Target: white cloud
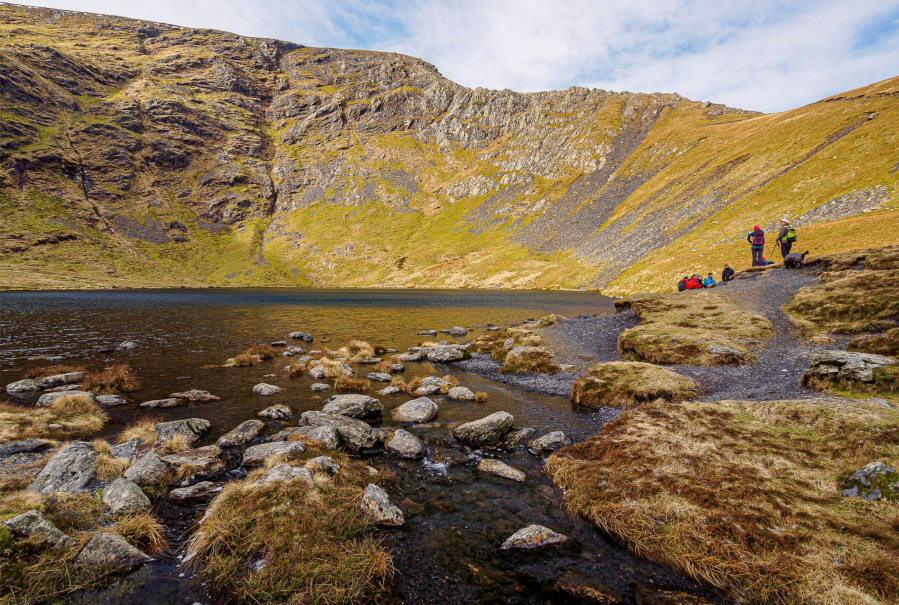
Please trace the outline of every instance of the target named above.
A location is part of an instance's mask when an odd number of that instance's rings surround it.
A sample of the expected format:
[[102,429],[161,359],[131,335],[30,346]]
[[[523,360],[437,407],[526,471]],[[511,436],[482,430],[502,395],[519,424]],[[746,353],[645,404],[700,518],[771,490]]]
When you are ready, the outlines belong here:
[[678,92],[690,98],[767,111],[787,109],[878,80],[899,75],[899,29],[894,22],[899,16],[899,0],[831,0],[785,3],[774,0],[672,0],[668,1],[550,0],[403,0],[371,2],[360,0],[281,0],[270,2],[242,0],[157,1],[132,4],[107,0],[53,0],[47,4],[61,8],[118,14],[197,27],[224,29],[246,35],[282,38],[305,44],[387,50],[418,56],[437,66],[444,75],[464,85],[532,91],[577,85],[644,92]]

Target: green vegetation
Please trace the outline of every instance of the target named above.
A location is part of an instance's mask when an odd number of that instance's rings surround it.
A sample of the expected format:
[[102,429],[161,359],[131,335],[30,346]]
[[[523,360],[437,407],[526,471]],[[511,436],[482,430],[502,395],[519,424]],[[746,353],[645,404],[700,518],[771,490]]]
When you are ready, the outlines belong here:
[[525,372],[536,373],[552,373],[559,372],[560,368],[552,362],[552,354],[546,350],[538,347],[529,347],[522,349],[512,349],[506,354],[503,365],[499,369],[499,373],[521,373]]
[[897,466],[896,430],[899,412],[861,401],[845,404],[818,402],[756,402],[670,403],[656,401],[626,412],[619,421],[604,426],[601,434],[555,453],[548,461],[547,472],[563,490],[569,508],[628,545],[634,553],[669,565],[736,600],[755,603],[813,603],[831,605],[896,603],[899,598],[899,569],[895,564],[899,535],[895,531],[899,516],[895,502],[871,502],[841,495],[840,485],[853,472],[874,460]]
[[570,398],[575,404],[595,407],[608,406],[616,406],[626,409],[658,399],[669,401],[679,401],[695,397],[701,394],[701,388],[693,380],[661,367],[641,362],[611,362],[596,364],[589,369],[587,374],[581,376],[573,383]]

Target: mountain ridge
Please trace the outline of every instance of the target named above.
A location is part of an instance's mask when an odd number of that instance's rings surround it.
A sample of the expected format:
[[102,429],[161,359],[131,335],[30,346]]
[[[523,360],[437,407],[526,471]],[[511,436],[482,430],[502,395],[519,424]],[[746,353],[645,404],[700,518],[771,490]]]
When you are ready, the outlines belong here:
[[800,225],[801,241],[821,253],[897,242],[884,224],[895,224],[899,77],[786,112],[763,115],[668,94],[619,93],[581,88],[532,93],[467,88],[445,79],[426,61],[393,53],[314,48],[292,43],[93,14],[0,4],[0,287],[207,286],[504,287],[599,287],[611,293],[666,289],[681,272],[714,270],[745,257],[738,235],[757,223],[772,226],[786,213]]

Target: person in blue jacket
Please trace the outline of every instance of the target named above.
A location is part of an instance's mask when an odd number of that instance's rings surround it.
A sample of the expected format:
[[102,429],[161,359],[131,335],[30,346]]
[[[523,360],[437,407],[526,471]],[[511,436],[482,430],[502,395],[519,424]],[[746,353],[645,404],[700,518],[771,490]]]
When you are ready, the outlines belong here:
[[707,277],[703,279],[703,287],[708,288],[713,286],[716,284],[716,280],[714,280],[712,273],[709,273]]

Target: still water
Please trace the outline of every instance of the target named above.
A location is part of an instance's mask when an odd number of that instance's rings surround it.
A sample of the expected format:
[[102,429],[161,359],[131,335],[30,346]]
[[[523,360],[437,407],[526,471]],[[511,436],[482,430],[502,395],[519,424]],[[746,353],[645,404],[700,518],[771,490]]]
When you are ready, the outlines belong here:
[[[142,386],[128,396],[133,403],[109,409],[112,420],[103,434],[112,440],[131,420],[148,415],[168,420],[201,416],[212,423],[212,429],[196,446],[206,445],[266,407],[280,403],[289,405],[295,414],[291,426],[303,411],[320,409],[324,397],[311,392],[311,377],[285,378],[281,371],[290,359],[279,357],[249,368],[222,368],[221,364],[253,343],[283,340],[291,330],[313,334],[316,341],[305,348],[338,348],[354,337],[403,351],[422,340],[416,331],[461,326],[471,329],[468,339],[489,323],[508,325],[554,312],[565,316],[613,313],[612,300],[595,293],[569,292],[406,290],[246,290],[198,290],[0,293],[0,385],[20,379],[33,366],[50,364],[26,359],[39,355],[62,356],[60,362],[100,369],[112,361],[128,362]],[[529,426],[541,433],[561,429],[577,441],[597,432],[608,414],[577,411],[563,398],[539,395],[494,382],[449,365],[409,363],[404,377],[453,374],[465,387],[489,393],[486,403],[451,402],[437,395],[439,427],[414,431],[431,445],[433,454],[423,461],[407,462],[381,456],[370,459],[371,465],[390,469],[399,477],[390,494],[406,513],[406,526],[382,533],[398,567],[394,603],[561,603],[570,597],[558,591],[559,584],[598,582],[621,592],[625,603],[632,602],[635,581],[697,591],[696,586],[665,569],[636,558],[563,509],[560,494],[542,472],[543,460],[522,450],[500,455],[505,462],[527,473],[527,480],[519,483],[478,473],[474,468],[481,454],[453,446],[447,424],[477,419],[502,409],[514,415],[516,427]],[[71,603],[212,603],[201,584],[178,567],[178,547],[189,534],[203,510],[160,504],[159,513],[175,546],[170,555],[103,590],[71,597]],[[535,522],[572,537],[566,545],[543,552],[523,554],[500,551],[499,546],[511,533]],[[193,388],[208,390],[223,400],[163,410],[143,410],[138,403]],[[381,426],[394,426],[388,411],[411,398],[400,394],[380,398],[386,409]],[[276,384],[285,390],[271,398],[254,395],[250,388],[261,381]],[[139,345],[130,353],[101,352],[127,339]],[[262,432],[263,437],[283,427],[273,422]],[[357,366],[357,373],[364,375],[371,366]]]

